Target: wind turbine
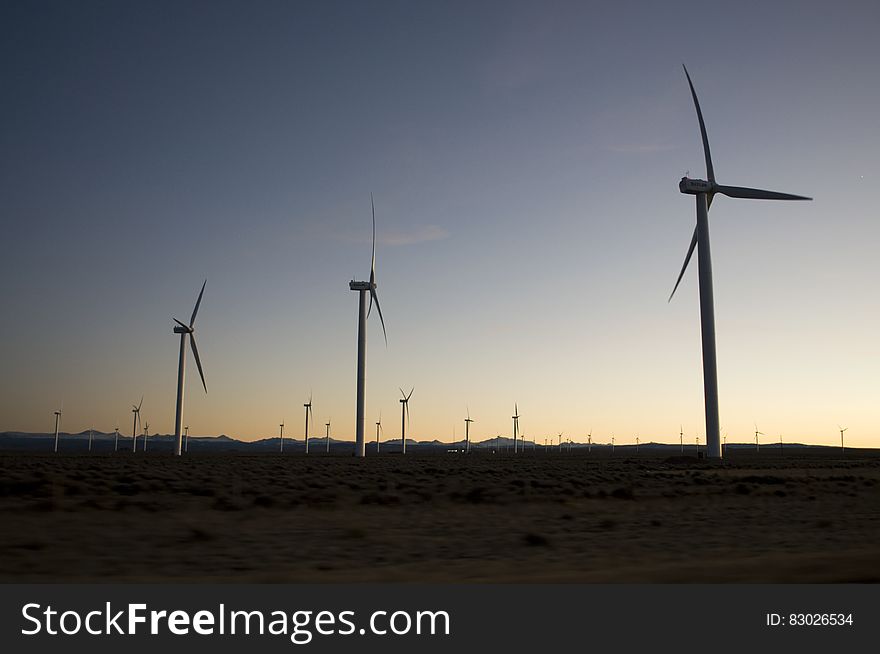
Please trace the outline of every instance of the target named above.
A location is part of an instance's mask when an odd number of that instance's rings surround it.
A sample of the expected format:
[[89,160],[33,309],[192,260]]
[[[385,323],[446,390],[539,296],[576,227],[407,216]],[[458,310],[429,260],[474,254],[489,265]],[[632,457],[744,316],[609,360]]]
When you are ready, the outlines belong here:
[[63,411],[63,402],[60,409],[54,412],[55,418],[54,448],[54,452],[57,453],[58,451],[59,433],[60,419],[62,415]]
[[841,445],[841,453],[843,454],[845,453],[844,444],[844,432],[848,430],[848,428],[843,428],[839,425],[838,424],[839,431],[840,429]]
[[614,434],[612,434],[611,443],[611,454],[613,457],[614,453],[615,443],[615,439]]
[[[519,415],[518,412],[518,406],[515,402],[515,415],[512,416],[513,422],[513,428],[514,454],[518,453],[517,452],[517,446],[518,424]],[[524,451],[524,447],[520,449]]]
[[[356,437],[355,457],[365,457],[364,423],[365,417],[365,387],[367,319],[375,301],[385,337],[385,343],[387,348],[387,335],[376,291],[375,258],[376,241],[375,234],[375,209],[371,192],[372,223],[373,229],[372,254],[370,277],[368,282],[351,280],[349,286],[351,291],[359,291],[358,346],[357,375]],[[367,310],[366,303],[367,292],[370,297],[370,306]]]
[[402,453],[406,454],[406,426],[409,421],[409,417],[408,402],[414,390],[414,386],[408,395],[404,392],[402,388],[399,389],[403,397],[399,401],[401,404],[401,423],[402,445]]
[[207,390],[194,335],[194,323],[202,298],[207,280],[205,280],[201,289],[188,326],[177,319],[173,319],[177,324],[173,329],[174,334],[180,334],[180,340],[177,399],[176,407],[175,430],[176,453],[179,457],[182,453],[182,427],[185,375],[186,349],[186,336],[189,336],[195,360],[206,394]]
[[469,441],[469,427],[470,423],[474,422],[469,415],[469,407],[467,410],[467,416],[465,420],[466,432],[466,436],[465,453],[469,453],[470,446]]
[[328,453],[329,455],[330,447],[330,429],[331,423],[329,419],[325,426],[326,428],[326,453]]
[[781,200],[811,200],[802,196],[749,188],[720,185],[716,183],[705,124],[699,103],[690,77],[685,66],[685,71],[695,107],[700,127],[707,171],[707,181],[683,177],[678,187],[682,193],[695,195],[697,222],[687,254],[677,281],[669,299],[671,301],[687,267],[694,250],[698,247],[699,284],[706,428],[707,436],[707,455],[711,458],[721,458],[720,441],[713,289],[709,235],[708,212],[715,194],[719,193],[734,198]]
[[149,427],[149,423],[145,422],[144,426],[143,441],[143,452],[145,453],[147,450],[148,433]]
[[140,402],[138,405],[132,405],[133,421],[133,452],[136,452],[136,447],[137,429],[140,424],[140,412],[143,400],[143,395]]
[[188,426],[184,426],[184,452],[188,452]]
[[116,426],[114,432],[115,430],[115,439],[114,452],[118,451],[118,446],[119,428],[120,427]]
[[592,442],[592,431],[591,429],[588,435],[588,455],[591,454]]
[[756,452],[760,451],[758,435],[763,435],[765,434],[759,431],[758,430],[756,423],[755,426],[755,438]]
[[636,437],[636,456],[640,455],[639,454],[640,441],[638,435]]
[[380,448],[380,441],[381,419],[381,411],[380,414],[379,419],[376,423],[376,452],[378,455]]
[[682,455],[684,454],[683,439],[683,426],[680,425],[680,451]]
[[309,419],[312,412],[312,393],[310,392],[309,402],[303,405],[305,410],[305,453],[308,454],[309,452]]
[[280,453],[284,454],[283,453],[283,436],[284,422],[282,421],[283,422],[279,425],[280,429]]
[[89,432],[88,447],[88,451],[90,452],[92,451],[93,431],[90,427]]

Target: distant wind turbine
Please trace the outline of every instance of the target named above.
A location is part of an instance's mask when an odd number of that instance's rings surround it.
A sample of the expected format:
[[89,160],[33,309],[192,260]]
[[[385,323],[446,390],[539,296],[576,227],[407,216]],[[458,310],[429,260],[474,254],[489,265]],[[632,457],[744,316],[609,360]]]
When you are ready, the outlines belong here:
[[408,402],[414,390],[414,386],[408,395],[404,392],[402,388],[399,389],[402,395],[402,399],[398,400],[401,404],[401,423],[402,445],[402,453],[406,454],[406,427],[409,422],[409,415]]
[[756,423],[755,426],[755,438],[756,452],[760,451],[759,441],[758,436],[761,435],[766,435],[758,430]]
[[[518,453],[517,452],[518,421],[519,420],[518,407],[517,402],[515,405],[515,412],[512,417],[513,421],[513,440],[514,454]],[[519,448],[522,449],[524,453],[524,448]]]
[[115,430],[115,440],[114,451],[117,452],[118,450],[118,446],[119,428],[120,427],[116,426],[114,432]]
[[683,426],[680,426],[680,450],[681,454],[684,454],[683,439]]
[[280,428],[280,453],[284,454],[283,453],[283,449],[284,439],[283,434],[284,426],[284,422],[282,421],[279,426]]
[[636,437],[636,456],[640,455],[639,454],[640,442],[638,434]]
[[184,430],[184,452],[188,452],[188,431],[189,427],[185,425]]
[[376,453],[378,454],[380,450],[380,441],[381,419],[381,411],[380,414],[379,419],[376,423]]
[[465,453],[469,453],[470,448],[469,437],[469,427],[470,423],[474,422],[469,415],[469,407],[467,410],[467,416],[465,420],[466,432],[466,436]]
[[328,421],[325,426],[326,428],[326,452],[329,453],[330,449],[330,429],[331,423],[328,419]]
[[843,454],[845,453],[844,444],[844,432],[848,430],[848,428],[842,428],[839,424],[838,427],[840,432],[841,442],[841,453]]
[[613,457],[615,445],[615,439],[614,434],[612,434],[611,443],[611,453]]
[[136,452],[136,441],[138,430],[139,425],[140,427],[140,412],[143,400],[143,395],[138,405],[132,405],[133,421],[133,452]]
[[89,431],[88,446],[88,451],[90,452],[92,451],[93,431],[90,427]]
[[188,326],[177,319],[173,319],[177,324],[173,329],[174,334],[180,334],[180,340],[177,396],[175,426],[175,446],[178,457],[182,454],[182,425],[185,378],[186,346],[186,338],[188,334],[193,353],[204,389],[207,394],[207,390],[199,355],[194,335],[194,324],[204,291],[207,280],[204,280]]
[[305,453],[308,454],[309,452],[309,419],[312,413],[312,394],[310,391],[309,401],[303,405],[305,412]]
[[[359,291],[358,348],[357,373],[356,437],[355,457],[365,457],[364,423],[365,417],[365,390],[367,319],[375,300],[387,348],[387,335],[381,310],[376,292],[375,257],[376,244],[375,231],[375,209],[371,192],[371,202],[373,233],[372,255],[370,277],[368,282],[351,280],[349,286],[351,291]],[[366,304],[367,292],[370,297],[369,311]]]
[[149,424],[147,421],[144,426],[143,441],[143,452],[147,452],[147,445],[149,430]]
[[62,415],[63,411],[63,402],[60,409],[54,412],[55,418],[55,423],[54,446],[54,452],[58,453],[59,433],[60,419]]
[[677,289],[694,251],[698,245],[699,290],[700,302],[706,430],[707,434],[707,455],[711,458],[721,458],[720,440],[713,288],[709,235],[708,212],[715,194],[719,193],[734,198],[781,200],[810,200],[806,197],[757,189],[720,185],[716,183],[710,152],[706,128],[700,106],[690,77],[685,66],[685,71],[699,122],[706,164],[708,181],[683,177],[678,187],[682,193],[695,195],[697,222],[686,257],[677,281],[670,297],[670,302]]
[[588,454],[591,454],[592,442],[592,431],[591,429],[588,435]]

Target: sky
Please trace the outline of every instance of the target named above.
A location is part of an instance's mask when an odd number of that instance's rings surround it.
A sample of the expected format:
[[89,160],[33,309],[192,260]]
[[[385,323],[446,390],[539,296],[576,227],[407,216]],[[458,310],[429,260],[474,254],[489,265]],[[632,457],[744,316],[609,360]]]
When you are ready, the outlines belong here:
[[556,437],[619,443],[705,439],[696,257],[672,302],[667,302],[694,229],[694,201],[677,190],[681,176],[706,177],[698,124],[681,64],[687,63],[703,108],[718,182],[813,196],[813,203],[715,199],[710,212],[722,433],[732,442],[750,442],[757,425],[767,442],[839,443],[838,424],[852,446],[880,446],[879,224],[873,195],[880,173],[880,6],[875,2],[320,2],[4,2],[0,11],[0,170],[1,430],[48,432],[63,402],[63,431],[131,429],[131,405],[144,397],[142,415],[152,432],[173,433],[179,342],[172,318],[188,320],[203,280],[208,280],[195,331],[209,391],[205,395],[188,354],[185,421],[192,435],[226,435],[247,440],[276,436],[283,420],[287,437],[303,438],[303,404],[311,392],[318,433],[329,419],[335,439],[354,439],[358,300],[347,282],[370,278],[370,192],[376,206],[378,294],[387,327],[387,348],[374,311],[367,336],[367,436],[381,415],[385,438],[400,438],[400,388],[414,388],[408,436],[421,440],[462,438],[468,410],[474,441],[510,433],[515,402],[526,439]]

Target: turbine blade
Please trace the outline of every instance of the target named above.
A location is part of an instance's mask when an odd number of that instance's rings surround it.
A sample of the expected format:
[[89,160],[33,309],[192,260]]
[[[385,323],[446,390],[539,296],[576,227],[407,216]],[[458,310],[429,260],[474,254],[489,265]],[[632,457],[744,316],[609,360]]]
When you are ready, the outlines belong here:
[[406,395],[402,388],[399,387],[399,389],[403,398],[406,399]]
[[370,291],[371,299],[375,298],[375,301],[379,315],[383,330],[383,334],[385,339],[386,348],[387,346],[387,334],[381,309],[376,292],[374,287],[371,287]]
[[175,318],[173,318],[174,322],[175,322],[182,327],[188,330],[192,329],[190,328],[192,327],[188,326]]
[[193,333],[191,331],[190,336],[190,341],[192,348],[194,356],[205,392],[207,393],[207,389],[198,350],[196,344],[195,338]]
[[727,186],[720,185],[716,187],[718,193],[735,198],[776,200],[813,200],[809,197],[745,187]]
[[189,326],[191,328],[197,315],[202,298],[207,280],[205,280],[202,287],[192,314]]
[[409,400],[412,395],[413,391],[414,391],[414,387],[412,387],[410,392],[406,397],[407,401]]
[[373,196],[371,191],[371,202],[372,224],[372,246],[371,269],[371,284],[374,280],[375,264],[376,235],[375,220],[375,210]]
[[669,297],[668,302],[672,299],[682,279],[697,244],[698,232],[698,227],[695,226],[691,242],[678,278],[672,292]]
[[698,117],[700,127],[704,150],[707,172],[708,181],[713,184],[715,180],[714,170],[712,164],[708,139],[704,121],[700,105],[693,85],[687,69],[683,64],[684,69],[692,95]]
[[143,398],[144,400],[143,395],[138,405],[137,406],[138,412],[142,406]]

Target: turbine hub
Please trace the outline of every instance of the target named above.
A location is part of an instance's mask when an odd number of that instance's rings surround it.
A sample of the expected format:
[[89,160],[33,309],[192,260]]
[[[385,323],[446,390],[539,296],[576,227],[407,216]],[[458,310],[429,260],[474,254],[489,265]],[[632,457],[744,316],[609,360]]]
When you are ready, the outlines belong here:
[[360,282],[352,280],[349,285],[351,291],[367,291],[371,290],[372,286],[370,282]]
[[679,184],[680,193],[696,195],[703,193],[713,193],[715,185],[710,182],[702,180],[689,178],[685,176],[681,180]]
[[173,327],[173,332],[177,334],[184,334],[189,333],[193,331],[192,329],[187,329],[178,325]]

